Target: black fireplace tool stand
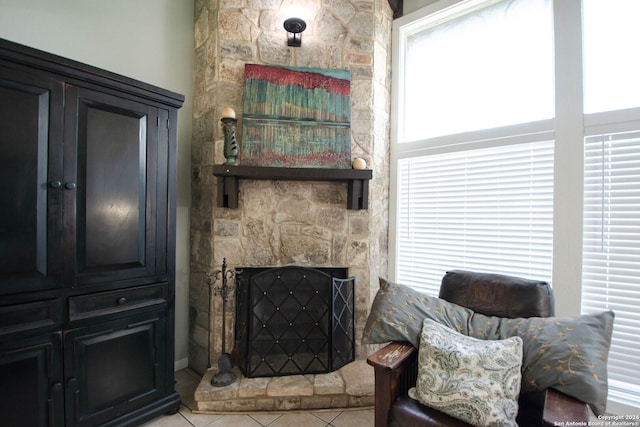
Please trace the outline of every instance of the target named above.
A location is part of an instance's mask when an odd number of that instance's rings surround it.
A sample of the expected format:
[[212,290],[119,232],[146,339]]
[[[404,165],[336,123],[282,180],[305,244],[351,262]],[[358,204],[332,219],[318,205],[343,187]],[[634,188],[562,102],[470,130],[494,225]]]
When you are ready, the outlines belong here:
[[[217,387],[221,387],[229,385],[236,381],[237,377],[232,370],[233,364],[230,354],[226,352],[226,308],[229,295],[231,288],[227,282],[231,281],[235,283],[236,276],[239,272],[234,269],[227,270],[226,258],[223,258],[222,268],[215,270],[212,274],[207,274],[209,286],[209,325],[211,325],[211,315],[213,307],[212,295],[217,296],[221,296],[222,300],[222,342],[221,353],[218,359],[218,372],[211,378],[211,385]],[[210,366],[210,360],[211,334],[209,334],[209,368]]]

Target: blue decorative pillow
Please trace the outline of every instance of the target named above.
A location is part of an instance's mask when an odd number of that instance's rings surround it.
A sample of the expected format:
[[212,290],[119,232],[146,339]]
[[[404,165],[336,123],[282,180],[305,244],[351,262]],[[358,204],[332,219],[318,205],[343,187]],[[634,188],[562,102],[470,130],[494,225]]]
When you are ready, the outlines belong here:
[[430,319],[455,330],[464,335],[487,340],[497,340],[517,336],[523,340],[522,391],[527,392],[553,388],[588,403],[596,415],[605,414],[608,389],[607,376],[607,361],[613,327],[614,313],[610,311],[570,318],[526,318],[512,319],[487,316],[437,298],[428,296],[405,286],[392,283],[381,278],[379,290],[375,298],[364,330],[363,343],[383,343],[391,341],[408,341],[418,348],[420,335],[424,319]]

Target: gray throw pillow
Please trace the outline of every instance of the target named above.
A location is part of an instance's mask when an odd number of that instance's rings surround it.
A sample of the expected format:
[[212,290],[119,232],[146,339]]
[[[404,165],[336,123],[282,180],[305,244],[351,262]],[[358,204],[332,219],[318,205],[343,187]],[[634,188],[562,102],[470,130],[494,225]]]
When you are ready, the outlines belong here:
[[426,295],[406,286],[393,283],[380,277],[380,287],[374,300],[364,329],[363,342],[372,344],[393,341],[406,341],[418,348],[420,335],[424,319],[429,318],[460,332],[466,329],[466,325],[474,313],[472,310],[450,303],[444,300]]

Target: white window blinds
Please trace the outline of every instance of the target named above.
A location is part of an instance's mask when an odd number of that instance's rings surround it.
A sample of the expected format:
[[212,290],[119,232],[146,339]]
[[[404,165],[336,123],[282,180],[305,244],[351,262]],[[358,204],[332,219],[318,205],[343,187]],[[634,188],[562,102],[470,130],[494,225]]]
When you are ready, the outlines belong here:
[[585,139],[583,276],[582,308],[585,313],[613,310],[616,315],[608,368],[610,396],[624,402],[634,403],[640,401],[640,337],[637,332],[640,328],[640,131],[629,133],[620,133],[589,137]]
[[401,159],[398,166],[397,269],[397,281],[437,296],[442,276],[449,269],[469,269],[551,280],[553,200],[553,141],[539,141]]

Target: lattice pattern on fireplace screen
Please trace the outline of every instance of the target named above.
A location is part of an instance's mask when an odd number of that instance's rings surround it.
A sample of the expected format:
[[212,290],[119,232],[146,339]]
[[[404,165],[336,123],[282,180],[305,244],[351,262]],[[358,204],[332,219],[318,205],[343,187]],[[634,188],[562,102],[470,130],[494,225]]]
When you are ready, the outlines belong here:
[[340,368],[355,359],[354,304],[354,289],[355,279],[353,277],[346,279],[332,278],[332,290],[333,294],[332,299],[333,306],[332,311],[333,318],[332,327],[332,366],[333,370]]
[[338,278],[317,269],[290,266],[263,270],[254,274],[243,269],[238,281],[237,319],[236,336],[240,342],[241,368],[246,377],[253,377],[330,372],[354,360],[354,278]]

